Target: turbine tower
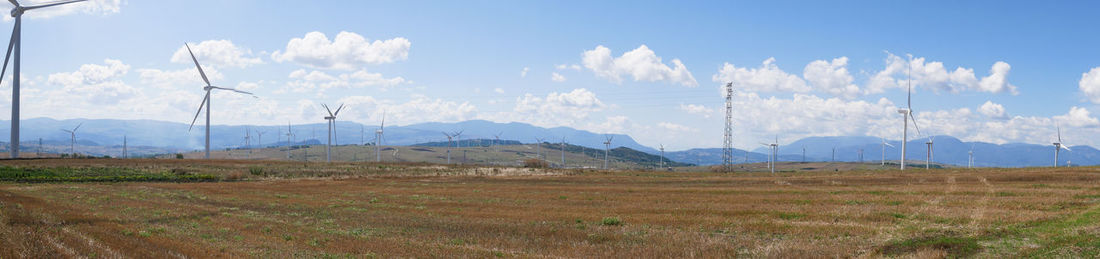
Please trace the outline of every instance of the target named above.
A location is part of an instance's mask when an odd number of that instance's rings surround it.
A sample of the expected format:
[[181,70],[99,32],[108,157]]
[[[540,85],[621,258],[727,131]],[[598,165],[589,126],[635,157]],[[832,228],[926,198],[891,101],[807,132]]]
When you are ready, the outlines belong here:
[[335,133],[335,119],[338,114],[342,109],[345,106],[342,104],[337,108],[335,112],[330,109],[327,105],[323,104],[321,105],[325,108],[329,115],[324,117],[328,124],[328,142],[326,146],[326,162],[331,162],[331,147]]
[[768,160],[767,165],[770,170],[770,172],[774,174],[775,172],[775,163],[777,159],[778,141],[777,135],[774,143],[760,143],[763,145],[770,148],[769,149]]
[[286,133],[287,141],[287,148],[286,150],[287,160],[291,160],[291,153],[290,155],[291,146],[293,142],[292,140],[292,136],[294,136],[290,123],[288,121],[288,132]]
[[262,149],[263,148],[264,148],[262,140],[263,133],[264,134],[268,132],[264,131],[256,131],[257,137],[257,144],[256,146]]
[[612,138],[614,137],[610,135],[606,135],[606,141],[602,143],[605,145],[605,155],[604,166],[603,166],[605,170],[609,169],[608,165],[609,157],[609,151],[611,143]]
[[446,136],[447,140],[447,148],[446,152],[447,164],[451,164],[451,152],[452,138],[455,137],[451,135],[446,132],[442,132],[442,134]]
[[660,160],[659,165],[660,163],[660,168],[664,168],[664,156],[665,156],[663,144],[659,144],[659,149],[661,153]]
[[934,136],[929,136],[929,141],[925,143],[927,146],[927,151],[926,170],[931,168],[930,167],[931,162],[932,163],[934,156],[934,148],[933,150],[934,144]]
[[376,135],[375,140],[376,158],[376,162],[381,162],[381,148],[384,138],[384,129],[385,115],[385,111],[383,111],[383,114],[380,126],[378,130],[377,129],[375,133]]
[[213,86],[208,79],[190,48],[188,44],[185,43],[185,47],[187,48],[198,71],[206,86],[204,86],[205,96],[198,109],[189,128],[189,132],[192,129],[198,117],[202,113],[204,106],[206,109],[205,142],[205,152],[204,159],[210,159],[210,123],[211,95],[211,91],[215,89],[225,90],[250,95],[255,98],[256,96],[251,93],[232,88]]
[[127,137],[128,136],[124,135],[124,140],[122,152],[122,158],[124,159],[128,158],[127,147]]
[[[723,159],[723,170],[727,173],[732,172],[732,162],[733,158],[732,147],[732,97],[733,93],[732,86],[732,82],[726,83],[726,95],[725,99],[726,109],[726,118],[724,134]],[[746,155],[746,163],[747,161],[747,153]]]
[[70,133],[71,137],[70,153],[72,158],[76,158],[75,147],[75,132],[82,126],[82,122],[80,124],[71,130],[62,129],[62,131]]
[[565,150],[566,144],[565,137],[562,137],[560,144],[561,144],[561,167],[563,168],[567,167],[565,165]]
[[1058,127],[1057,130],[1057,141],[1052,144],[1055,146],[1055,154],[1054,167],[1058,167],[1059,158],[1060,150],[1063,149],[1070,151],[1070,148],[1063,144],[1062,141],[1060,134],[1060,127]]
[[968,152],[969,157],[968,160],[968,168],[972,168],[972,166],[974,161],[973,154],[973,150],[974,146],[972,143],[972,146]]
[[536,159],[540,159],[541,161],[541,143],[543,143],[544,139],[536,137]]
[[11,110],[12,114],[11,119],[11,123],[10,158],[19,158],[19,152],[20,114],[19,110],[20,106],[21,48],[21,18],[25,11],[42,8],[66,4],[85,1],[87,0],[79,0],[65,1],[33,6],[22,6],[15,0],[8,1],[15,6],[10,13],[14,20],[14,26],[10,40],[2,70],[0,70],[0,80],[6,73],[7,65],[9,60],[12,56],[14,49],[14,55],[12,93]]
[[900,166],[900,170],[904,170],[906,166],[905,161],[907,148],[907,144],[908,122],[912,120],[918,135],[920,135],[919,128],[913,116],[913,112],[911,106],[911,64],[909,64],[909,71],[907,77],[908,84],[907,97],[907,108],[898,110],[903,116],[903,135],[902,142]]

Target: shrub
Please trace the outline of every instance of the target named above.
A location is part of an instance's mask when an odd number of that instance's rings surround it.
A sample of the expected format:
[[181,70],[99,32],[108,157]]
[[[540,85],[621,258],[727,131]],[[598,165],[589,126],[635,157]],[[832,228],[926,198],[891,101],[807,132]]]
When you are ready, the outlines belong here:
[[254,176],[259,176],[264,175],[264,171],[263,168],[259,167],[250,167],[249,169],[249,173]]
[[527,159],[525,160],[524,161],[524,167],[527,168],[544,168],[548,167],[548,163],[545,161],[538,159]]
[[175,153],[175,158],[178,159],[182,159],[184,158],[183,154],[179,153],[177,153],[176,155]]
[[602,219],[601,223],[602,225],[611,226],[617,226],[622,224],[622,222],[620,218],[616,217],[606,217]]

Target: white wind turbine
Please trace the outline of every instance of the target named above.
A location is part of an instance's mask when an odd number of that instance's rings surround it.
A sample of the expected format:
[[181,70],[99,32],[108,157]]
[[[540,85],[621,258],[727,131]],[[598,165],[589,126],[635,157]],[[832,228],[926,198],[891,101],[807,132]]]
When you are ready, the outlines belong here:
[[328,124],[328,142],[326,146],[326,162],[331,162],[331,147],[335,133],[335,121],[336,117],[340,111],[344,108],[344,105],[342,104],[337,108],[335,112],[330,109],[327,105],[323,104],[321,105],[325,108],[329,115],[324,117]]
[[972,168],[973,162],[974,162],[973,153],[974,146],[972,143],[972,146],[968,152],[968,168]]
[[926,170],[930,169],[930,165],[932,162],[934,158],[934,136],[930,136],[928,142],[926,142],[927,147],[927,151]]
[[659,149],[661,153],[660,160],[659,165],[660,163],[660,168],[664,168],[664,160],[665,154],[663,144],[659,144]]
[[286,150],[287,160],[291,160],[291,156],[290,152],[292,143],[293,143],[292,138],[294,135],[290,124],[288,121],[288,132],[286,133],[287,141],[287,146]]
[[441,133],[445,135],[447,139],[447,148],[446,150],[447,164],[451,164],[451,153],[452,139],[455,137],[445,132]]
[[383,115],[381,121],[381,123],[378,129],[375,133],[376,134],[375,139],[376,162],[381,162],[381,147],[384,141],[384,133],[385,111],[383,111]]
[[62,129],[62,131],[70,133],[71,137],[70,153],[72,158],[76,158],[75,147],[75,132],[82,126],[82,122],[80,124],[71,130]]
[[759,143],[769,148],[768,160],[767,164],[769,168],[771,173],[775,174],[775,163],[777,159],[778,141],[777,135],[774,143],[764,143]]
[[544,141],[544,139],[536,137],[536,159],[542,160],[541,159],[541,145]]
[[882,159],[881,166],[885,166],[885,150],[887,146],[892,147],[890,148],[896,147],[887,142],[883,136],[882,141]]
[[14,26],[7,51],[2,71],[0,71],[0,78],[2,78],[6,72],[8,62],[14,52],[11,111],[12,112],[11,123],[10,158],[19,158],[20,109],[21,45],[21,18],[25,11],[54,6],[78,2],[87,1],[83,0],[64,1],[32,6],[22,6],[15,0],[7,0],[14,6],[10,13],[14,20]]
[[1070,152],[1070,148],[1063,143],[1061,138],[1060,131],[1060,125],[1057,129],[1057,141],[1052,144],[1055,146],[1055,154],[1054,167],[1058,167],[1059,157],[1061,148],[1066,150]]
[[244,138],[244,147],[246,150],[246,159],[250,159],[251,151],[250,139],[251,140],[250,130],[246,127],[246,134]]
[[252,93],[239,90],[232,88],[213,86],[208,79],[190,48],[188,44],[185,43],[185,47],[187,48],[200,75],[206,85],[203,89],[205,92],[204,98],[189,128],[189,132],[192,129],[198,117],[202,113],[204,106],[206,109],[205,140],[205,159],[210,159],[210,123],[211,95],[211,91],[215,89],[224,90],[250,95],[256,97]]
[[908,122],[912,120],[918,135],[920,135],[919,127],[918,127],[914,117],[912,116],[913,112],[911,106],[911,64],[909,64],[909,72],[907,76],[908,80],[907,100],[907,108],[898,110],[898,114],[899,113],[903,114],[903,136],[901,144],[902,145],[901,152],[900,169],[904,170],[906,166],[905,161],[907,148],[907,144]]
[[565,137],[562,137],[560,144],[561,144],[561,167],[564,168],[566,167],[565,160],[565,152],[566,142]]

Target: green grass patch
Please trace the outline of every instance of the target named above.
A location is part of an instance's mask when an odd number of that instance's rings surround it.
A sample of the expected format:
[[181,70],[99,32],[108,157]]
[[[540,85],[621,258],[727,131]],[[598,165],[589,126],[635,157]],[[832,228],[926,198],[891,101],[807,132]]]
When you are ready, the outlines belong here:
[[169,171],[155,173],[129,168],[97,167],[75,168],[66,167],[44,168],[27,168],[0,166],[0,181],[36,183],[47,182],[130,182],[134,181],[145,182],[186,182],[219,181],[219,177],[207,174],[173,173]]
[[623,223],[621,219],[617,217],[606,217],[602,219],[601,223],[602,225],[611,226],[615,226],[622,225],[622,223]]
[[778,217],[785,220],[795,220],[800,219],[805,217],[806,215],[802,213],[790,212],[781,212],[777,214]]

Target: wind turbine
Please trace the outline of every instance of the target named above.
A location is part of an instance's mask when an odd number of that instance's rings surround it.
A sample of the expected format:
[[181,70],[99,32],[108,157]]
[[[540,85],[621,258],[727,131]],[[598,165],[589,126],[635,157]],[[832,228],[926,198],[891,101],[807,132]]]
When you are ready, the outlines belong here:
[[124,159],[128,158],[127,147],[127,137],[128,136],[124,135],[124,140],[122,152],[122,158]]
[[882,159],[881,166],[885,166],[885,152],[886,146],[894,147],[896,147],[886,142],[885,138],[883,136],[882,141]]
[[1057,142],[1052,143],[1055,147],[1055,154],[1054,167],[1058,167],[1058,162],[1060,151],[1061,149],[1065,149],[1070,152],[1070,148],[1063,144],[1062,141],[1060,133],[1060,127],[1058,127],[1057,130]]
[[203,109],[205,105],[206,111],[205,140],[205,159],[210,159],[210,123],[211,95],[211,91],[215,89],[225,90],[250,95],[256,97],[252,93],[239,90],[232,88],[213,86],[208,79],[190,48],[185,42],[185,46],[188,50],[197,69],[206,85],[202,88],[206,92],[204,98],[189,128],[189,132],[192,129]]
[[292,136],[294,136],[290,123],[288,121],[288,132],[286,133],[287,139],[287,150],[286,154],[287,156],[287,160],[291,160],[291,153],[290,155],[291,146],[293,142],[292,140]]
[[268,132],[266,131],[256,131],[257,137],[258,137],[257,142],[257,147],[262,148],[260,149],[264,148],[262,140],[262,136]]
[[907,108],[898,110],[903,116],[903,135],[902,142],[900,166],[900,170],[904,170],[906,165],[905,164],[907,145],[908,121],[912,120],[918,135],[920,135],[919,128],[912,114],[911,101],[911,60],[909,66],[909,71],[907,77],[908,84],[907,97]]
[[251,151],[250,142],[251,138],[250,131],[246,126],[246,135],[244,138],[244,146],[247,151],[246,155],[246,159],[250,159]]
[[70,153],[73,159],[74,158],[76,157],[75,148],[75,132],[82,126],[82,122],[80,124],[71,130],[62,129],[62,131],[70,133],[71,137]]
[[605,144],[605,151],[604,170],[609,169],[608,166],[609,156],[609,152],[611,141],[614,137],[610,135],[606,135],[606,141],[602,144]]
[[760,144],[765,145],[763,146],[769,147],[768,162],[768,167],[773,175],[775,171],[775,162],[777,159],[778,140],[776,135],[776,139],[774,143],[765,143],[761,142]]
[[974,161],[973,154],[973,150],[974,146],[972,143],[972,146],[968,152],[969,157],[968,160],[968,168],[972,168],[972,166]]
[[561,167],[564,168],[566,167],[565,160],[565,150],[566,144],[565,137],[562,137],[561,142]]
[[663,144],[659,144],[659,149],[661,153],[660,162],[660,168],[664,168],[664,149]]
[[934,148],[933,150],[934,144],[934,136],[929,136],[929,141],[925,143],[928,147],[927,151],[926,170],[930,169],[930,165],[933,160],[934,156]]
[[9,60],[12,56],[14,49],[14,55],[11,112],[12,112],[11,123],[10,158],[19,158],[19,146],[20,114],[19,109],[20,105],[20,101],[21,41],[21,18],[25,11],[42,8],[78,2],[87,1],[85,0],[79,0],[65,1],[33,6],[22,6],[15,0],[7,0],[15,6],[9,14],[14,18],[14,26],[7,51],[2,70],[0,70],[0,80],[6,73],[7,65]]
[[384,127],[385,115],[385,111],[383,111],[383,114],[380,127],[379,128],[375,133],[376,135],[375,141],[376,157],[376,162],[381,162],[381,148],[384,138]]
[[446,152],[447,156],[447,164],[450,164],[451,162],[451,152],[452,138],[455,137],[451,135],[446,132],[442,132],[446,137],[448,142],[447,143],[447,148]]
[[335,132],[335,118],[345,105],[341,104],[334,113],[327,105],[323,104],[321,105],[325,108],[329,115],[323,118],[328,121],[328,143],[326,146],[326,162],[331,162],[331,147],[333,140],[333,136]]
[[543,143],[544,139],[536,137],[536,159],[541,159],[541,143]]

